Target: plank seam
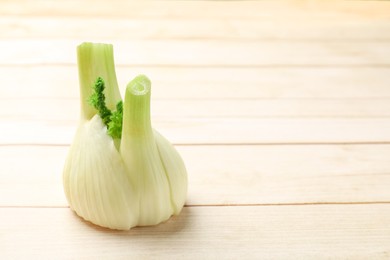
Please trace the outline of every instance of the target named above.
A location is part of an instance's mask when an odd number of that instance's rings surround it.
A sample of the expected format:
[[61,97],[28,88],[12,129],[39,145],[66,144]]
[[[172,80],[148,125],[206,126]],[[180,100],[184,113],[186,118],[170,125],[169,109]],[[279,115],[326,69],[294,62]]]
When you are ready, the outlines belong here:
[[[115,67],[129,68],[138,67],[151,68],[212,68],[270,68],[275,69],[298,68],[333,68],[331,69],[338,68],[390,68],[390,64],[385,63],[381,64],[122,64],[118,63]],[[24,63],[0,63],[0,67],[24,67],[47,66],[70,67],[74,67],[78,65],[75,63],[39,63],[35,62],[30,64]]]
[[[313,202],[291,203],[247,203],[239,204],[187,204],[183,206],[188,208],[193,207],[253,207],[260,206],[258,207],[281,206],[305,206],[328,205],[362,205],[385,204],[390,204],[390,201],[370,201],[366,202]],[[43,208],[41,209],[48,208],[69,208],[69,206],[14,206],[10,205],[6,206],[1,206],[0,204],[0,208],[21,208],[19,209],[28,208],[38,208],[36,209]]]
[[[306,142],[276,143],[262,143],[258,142],[252,143],[173,143],[174,146],[318,146],[322,146],[345,145],[351,146],[356,145],[390,145],[390,141],[368,141],[366,142]],[[10,147],[14,146],[15,147],[26,146],[31,147],[29,146],[46,147],[65,147],[70,146],[70,143],[0,143],[0,147]]]

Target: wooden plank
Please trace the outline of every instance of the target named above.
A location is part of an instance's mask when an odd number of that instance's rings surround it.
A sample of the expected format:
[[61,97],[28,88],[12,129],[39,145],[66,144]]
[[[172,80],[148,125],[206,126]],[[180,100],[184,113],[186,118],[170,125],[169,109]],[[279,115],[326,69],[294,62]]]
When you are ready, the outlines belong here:
[[37,258],[41,259],[64,258],[86,258],[90,259],[101,258],[203,259],[237,259],[241,258],[250,259],[387,259],[390,255],[390,204],[378,204],[376,205],[341,205],[265,207],[207,207],[185,208],[181,214],[163,224],[151,227],[135,228],[128,232],[112,231],[95,227],[82,221],[67,208],[0,208],[0,250],[2,258]]
[[267,18],[262,21],[255,19],[227,18],[223,19],[207,18],[202,19],[196,18],[151,18],[136,19],[132,17],[113,18],[93,17],[86,19],[82,17],[49,17],[35,16],[23,17],[19,16],[6,16],[0,17],[0,38],[6,39],[15,38],[25,39],[41,37],[55,39],[61,38],[99,40],[126,39],[130,40],[139,39],[185,39],[189,40],[200,39],[249,40],[285,40],[289,41],[304,40],[312,41],[321,40],[348,40],[352,41],[371,40],[385,41],[390,40],[390,21],[379,19],[374,20],[362,17],[337,19],[322,16],[318,16],[296,19]]
[[[153,120],[158,119],[177,120],[181,118],[274,118],[383,118],[385,117],[390,119],[390,98],[385,98],[381,99],[221,99],[209,100],[211,99],[180,100],[152,99],[151,112]],[[66,121],[75,125],[79,118],[80,112],[80,99],[44,99],[40,98],[32,99],[15,99],[0,99],[0,120],[6,120],[13,119],[32,121]]]
[[[375,143],[390,142],[390,118],[249,118],[234,117],[218,118],[210,118],[194,117],[192,118],[153,118],[152,123],[154,127],[175,144],[290,144],[301,143],[305,144],[318,143]],[[70,144],[76,129],[77,121],[60,121],[5,119],[0,122],[1,135],[0,144]]]
[[[193,65],[200,66],[204,65],[213,66],[269,66],[290,65],[294,66],[309,65],[317,65],[376,66],[390,66],[390,56],[388,50],[389,43],[385,41],[363,41],[351,43],[350,41],[318,42],[297,41],[293,42],[279,41],[249,41],[203,40],[121,40],[110,40],[109,42],[115,45],[116,53],[115,59],[117,64],[150,65],[182,65],[189,66]],[[5,39],[0,42],[0,49],[7,50],[1,54],[0,65],[31,64],[75,64],[75,48],[86,38],[75,40],[56,40],[45,38],[35,39]]]
[[[365,98],[390,98],[390,68],[372,67],[272,67],[268,68],[262,67],[248,67],[244,68],[236,67],[229,68],[213,67],[195,67],[167,66],[161,67],[129,66],[117,66],[116,70],[119,84],[122,92],[129,81],[139,74],[146,74],[152,81],[152,98],[157,99],[210,99],[269,98]],[[78,74],[76,66],[56,66],[52,65],[44,66],[0,66],[0,73],[2,77],[2,83],[0,87],[1,99],[14,98],[56,98],[66,99],[79,97]],[[74,62],[77,56],[73,55]]]
[[[390,182],[390,145],[306,145],[271,146],[250,145],[246,146],[176,146],[185,161],[189,179],[189,185],[187,205],[286,204],[317,203],[349,203],[390,202],[390,190],[387,186]],[[68,205],[63,192],[62,181],[62,171],[68,148],[64,146],[0,146],[0,206],[46,206],[62,207]]]
[[314,2],[300,1],[261,1],[253,2],[231,1],[227,2],[217,1],[171,1],[167,2],[155,1],[138,2],[132,1],[113,1],[113,4],[109,5],[104,1],[98,1],[92,0],[80,2],[75,0],[57,1],[54,3],[43,0],[39,0],[32,2],[28,0],[21,0],[17,1],[7,0],[2,0],[0,7],[0,14],[7,15],[25,15],[57,17],[60,16],[68,16],[75,17],[79,16],[88,17],[94,17],[98,16],[114,18],[129,17],[139,19],[152,17],[153,18],[212,18],[216,19],[237,17],[241,19],[254,18],[262,20],[267,19],[282,19],[289,20],[320,17],[327,19],[331,22],[334,19],[356,18],[365,19],[389,19],[390,7],[389,3],[382,1],[318,1]]

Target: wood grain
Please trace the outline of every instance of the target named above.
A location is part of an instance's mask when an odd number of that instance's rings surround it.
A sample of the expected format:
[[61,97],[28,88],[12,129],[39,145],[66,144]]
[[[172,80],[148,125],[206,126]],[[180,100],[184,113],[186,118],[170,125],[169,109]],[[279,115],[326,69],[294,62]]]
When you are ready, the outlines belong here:
[[[109,20],[103,17],[93,17],[87,18],[62,15],[54,17],[34,16],[23,17],[18,15],[0,17],[0,28],[2,32],[0,38],[10,38],[25,39],[42,37],[77,39],[87,38],[91,40],[136,39],[184,39],[188,40],[201,39],[207,40],[216,39],[239,41],[268,40],[307,41],[324,41],[339,40],[362,41],[372,40],[389,41],[390,37],[382,32],[390,29],[388,22],[384,19],[370,19],[362,17],[353,23],[345,19],[337,19],[316,15],[310,16],[306,13],[295,19],[293,24],[290,17],[277,16],[272,22],[266,19],[251,17],[244,19],[236,17],[230,17],[222,19],[215,19],[215,17],[206,17],[202,19],[191,17],[187,17],[178,23],[177,18],[169,17],[157,18],[153,17],[140,19],[129,15]],[[360,33],[362,29],[366,30],[365,34]]]
[[[390,120],[386,118],[289,118],[255,118],[235,117],[201,118],[197,117],[189,118],[156,118],[152,120],[153,127],[157,129],[174,144],[289,144],[334,143],[338,144],[359,143],[390,143]],[[0,144],[70,144],[72,140],[77,127],[77,121],[58,121],[5,119],[0,122],[1,133]]]
[[[211,40],[135,40],[129,41],[113,39],[110,43],[115,45],[116,53],[115,60],[118,65],[132,64],[137,65],[172,65],[221,66],[269,66],[290,65],[297,66],[308,65],[327,66],[331,65],[356,66],[390,66],[389,42],[376,41],[352,42],[346,41],[318,42],[253,41],[249,42],[240,41]],[[14,64],[75,64],[75,47],[85,40],[55,40],[43,38],[35,39],[3,39],[0,43],[0,49],[9,50],[1,55],[0,65]]]
[[[150,66],[117,66],[116,70],[120,89],[123,93],[128,82],[139,74],[146,74],[152,81],[152,99],[184,100],[201,99],[218,100],[231,99],[298,98],[325,98],[330,99],[351,98],[390,98],[390,69],[382,67],[317,67],[313,66],[299,67],[282,66],[278,67],[240,67],[224,68],[220,67]],[[0,85],[1,99],[16,98],[31,99],[32,101],[36,98],[59,99],[79,98],[78,74],[76,65],[64,66],[58,66],[50,64],[45,66],[33,65],[11,66],[0,66],[3,84]],[[75,53],[71,53],[75,61],[76,59]]]
[[78,17],[82,16],[87,17],[94,17],[99,16],[108,19],[114,19],[122,17],[132,17],[137,19],[154,18],[162,19],[167,18],[174,18],[180,21],[190,18],[196,18],[200,19],[205,18],[222,19],[234,17],[241,19],[254,18],[265,21],[271,21],[278,18],[295,22],[299,19],[320,18],[326,20],[344,21],[348,18],[355,22],[364,19],[376,20],[379,19],[389,19],[390,4],[385,1],[375,1],[375,4],[363,1],[353,1],[353,5],[348,1],[325,1],[311,2],[296,0],[298,1],[269,1],[249,2],[231,1],[227,2],[211,1],[206,2],[190,1],[171,1],[167,2],[157,1],[140,2],[120,0],[116,0],[114,5],[107,5],[105,1],[101,0],[88,0],[81,3],[75,0],[60,0],[53,4],[44,0],[39,0],[32,2],[28,0],[19,0],[16,2],[12,0],[2,0],[0,13],[8,15],[19,15],[53,17],[62,16]]
[[118,258],[122,259],[131,257],[152,259],[171,258],[197,259],[201,258],[214,259],[218,258],[229,259],[245,258],[290,259],[312,258],[319,259],[387,259],[390,255],[390,204],[377,204],[375,205],[341,205],[242,207],[206,207],[184,208],[181,215],[163,224],[152,227],[135,228],[129,232],[120,232],[104,230],[83,222],[67,208],[0,208],[0,252],[4,257],[21,258]]
[[[357,98],[353,99],[318,99],[314,98],[300,99],[274,99],[269,99],[152,99],[151,112],[153,120],[180,120],[180,118],[291,118],[374,118],[386,118],[390,117],[390,98],[362,99]],[[80,110],[80,100],[77,98],[66,99],[60,98],[54,98],[50,99],[44,98],[27,99],[23,98],[11,98],[9,99],[0,99],[0,119],[6,120],[15,117],[20,120],[34,121],[59,122],[68,122],[75,125],[79,118]]]
[[[258,145],[236,146],[225,146],[176,146],[185,161],[189,176],[189,187],[187,205],[201,205],[280,204],[390,202],[390,190],[387,186],[390,182],[390,145],[298,145],[264,146]],[[67,146],[58,147],[54,146],[0,146],[0,206],[47,206],[62,207],[67,206],[62,187],[62,171],[68,148]]]

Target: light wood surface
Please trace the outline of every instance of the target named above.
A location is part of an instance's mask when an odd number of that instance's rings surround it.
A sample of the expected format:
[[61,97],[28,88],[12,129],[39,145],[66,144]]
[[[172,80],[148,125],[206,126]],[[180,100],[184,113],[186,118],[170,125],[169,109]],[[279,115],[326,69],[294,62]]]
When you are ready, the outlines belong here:
[[[54,1],[2,0],[0,7],[0,259],[322,259],[390,259],[390,1],[202,1]],[[62,189],[62,167],[77,125],[79,114],[79,95],[75,49],[83,41],[114,43],[118,80],[122,93],[127,82],[141,72],[152,79],[152,119],[154,127],[173,142],[185,161],[189,176],[188,200],[181,214],[158,226],[133,229],[127,232],[112,231],[96,227],[79,219],[69,208]]]
[[386,259],[390,256],[387,250],[390,237],[390,205],[386,204],[376,205],[317,205],[295,206],[186,207],[180,215],[171,219],[165,223],[154,227],[135,228],[130,232],[111,231],[93,226],[81,220],[67,208],[0,208],[1,219],[0,228],[8,233],[5,242],[1,244],[3,254],[10,255],[19,258],[54,258],[61,258],[60,252],[68,258],[84,259],[105,258],[110,259],[147,258],[159,259],[163,258],[172,259],[220,259],[289,259],[293,258],[338,259]]

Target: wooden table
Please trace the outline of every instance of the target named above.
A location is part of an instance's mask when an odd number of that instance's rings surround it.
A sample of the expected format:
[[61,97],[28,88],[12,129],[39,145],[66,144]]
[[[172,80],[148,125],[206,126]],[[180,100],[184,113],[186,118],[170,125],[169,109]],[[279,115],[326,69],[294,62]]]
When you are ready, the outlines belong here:
[[[92,259],[323,259],[390,259],[390,2],[384,1],[259,1],[210,1],[158,2],[94,1],[2,0],[0,7],[0,259],[49,259],[69,258]],[[80,220],[69,208],[62,189],[62,167],[79,118],[79,95],[75,48],[83,41],[114,43],[118,78],[122,91],[129,80],[141,72],[153,79],[152,106],[153,125],[175,145],[185,160],[189,175],[189,187],[187,203],[181,214],[158,226],[135,228],[127,232],[111,231],[99,228]]]

